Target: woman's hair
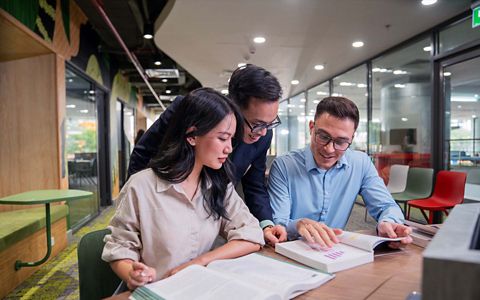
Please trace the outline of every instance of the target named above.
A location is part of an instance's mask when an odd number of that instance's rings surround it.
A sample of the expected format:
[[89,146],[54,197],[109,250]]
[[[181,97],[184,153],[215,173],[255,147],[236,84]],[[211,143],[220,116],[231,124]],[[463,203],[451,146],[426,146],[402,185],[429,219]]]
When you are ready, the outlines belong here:
[[[234,113],[236,120],[236,133],[234,138],[241,139],[243,132],[243,120],[235,103],[221,94],[210,88],[199,88],[189,93],[180,103],[172,116],[156,157],[152,159],[149,165],[158,177],[173,183],[179,183],[185,180],[193,169],[195,161],[195,148],[187,142],[187,137],[202,136],[208,133],[222,121],[228,114]],[[201,187],[204,191],[204,205],[210,215],[217,219],[221,217],[228,218],[225,208],[226,193],[228,184],[234,180],[233,169],[231,162],[228,158],[219,170],[214,169],[204,166],[200,176]],[[188,131],[193,127],[195,131]],[[210,183],[211,187],[207,189]]]

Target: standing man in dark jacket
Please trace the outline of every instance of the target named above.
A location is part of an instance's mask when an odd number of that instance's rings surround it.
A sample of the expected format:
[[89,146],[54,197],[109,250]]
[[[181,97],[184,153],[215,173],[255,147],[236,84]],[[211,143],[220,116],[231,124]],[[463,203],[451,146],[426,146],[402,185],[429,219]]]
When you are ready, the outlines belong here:
[[[235,168],[235,175],[237,182],[241,180],[245,197],[245,201],[251,212],[260,222],[266,242],[273,244],[286,240],[286,229],[280,225],[274,226],[269,198],[265,184],[266,156],[271,143],[272,135],[271,129],[279,125],[278,108],[282,91],[277,78],[263,68],[249,64],[234,71],[229,81],[229,97],[235,101],[240,108],[244,118],[244,133],[242,142],[237,140],[230,158]],[[182,101],[183,97],[178,97],[174,101],[152,126],[145,132],[140,140],[136,145],[131,156],[128,172],[129,176],[141,170],[146,168],[151,158],[155,156],[162,140],[170,119],[178,104]]]

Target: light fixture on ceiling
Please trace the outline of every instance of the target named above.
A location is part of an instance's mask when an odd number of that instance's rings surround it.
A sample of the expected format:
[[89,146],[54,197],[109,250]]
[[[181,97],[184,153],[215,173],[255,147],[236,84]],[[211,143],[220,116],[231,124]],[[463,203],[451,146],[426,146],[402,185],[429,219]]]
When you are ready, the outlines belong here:
[[355,48],[359,48],[364,46],[364,43],[361,41],[356,41],[352,43],[352,46]]
[[367,85],[363,83],[358,83],[357,86],[359,88],[363,88],[367,87]]
[[74,81],[73,78],[68,78],[68,82],[70,83]]
[[431,46],[425,46],[423,49],[423,51],[428,52],[430,52],[432,48]]
[[297,80],[292,80],[291,83],[293,85],[298,85],[299,83],[299,81]]
[[89,112],[87,109],[84,109],[79,111],[80,113],[84,113],[85,114]]
[[442,74],[446,77],[450,76],[453,74],[450,72],[445,72]]
[[153,63],[157,66],[160,66],[162,64],[161,61],[157,60]]
[[427,6],[435,4],[437,1],[438,0],[422,0],[421,3],[422,5]]
[[395,84],[394,87],[397,88],[405,88],[405,84]]
[[243,63],[238,63],[237,66],[239,68],[243,67],[247,65],[246,63],[242,62]]
[[166,90],[165,93],[167,94],[171,94],[171,90]]
[[324,69],[324,65],[318,64],[320,65],[315,65],[314,68],[316,70],[323,70]]
[[164,78],[165,79],[160,80],[165,83],[168,82],[168,79]]
[[408,121],[408,118],[403,117],[400,119],[404,122]]
[[153,25],[148,23],[146,23],[144,24],[144,28],[143,37],[146,39],[152,39],[153,37]]
[[259,36],[258,36],[253,39],[254,43],[261,44],[265,42],[266,41],[265,37]]
[[68,108],[76,108],[76,105],[74,104],[69,104],[65,106]]
[[222,89],[221,92],[222,94],[227,95],[228,94],[228,90],[226,89]]

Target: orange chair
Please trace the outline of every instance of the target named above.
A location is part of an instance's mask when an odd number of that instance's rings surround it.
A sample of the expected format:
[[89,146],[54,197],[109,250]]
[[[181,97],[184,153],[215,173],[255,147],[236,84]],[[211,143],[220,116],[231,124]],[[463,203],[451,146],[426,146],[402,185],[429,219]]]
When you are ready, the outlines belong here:
[[[409,219],[410,213],[410,208],[413,207],[420,209],[423,215],[430,225],[433,223],[433,212],[437,211],[444,212],[448,217],[448,213],[447,209],[451,209],[457,204],[463,203],[464,198],[464,194],[467,174],[462,172],[446,171],[443,170],[438,172],[433,194],[428,198],[413,200],[407,202],[408,209],[407,214],[407,219]],[[424,210],[429,210],[429,216],[427,216]]]

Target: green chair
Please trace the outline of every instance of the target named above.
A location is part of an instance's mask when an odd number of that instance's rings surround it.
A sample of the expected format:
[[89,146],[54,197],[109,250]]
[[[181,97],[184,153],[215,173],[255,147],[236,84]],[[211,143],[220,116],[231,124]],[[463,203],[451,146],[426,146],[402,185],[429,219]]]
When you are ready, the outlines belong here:
[[78,257],[79,284],[80,288],[80,300],[94,300],[109,297],[113,294],[122,280],[114,273],[109,264],[101,259],[101,255],[103,250],[104,244],[103,239],[106,234],[110,234],[108,228],[88,233],[82,237],[78,245],[77,251]]
[[391,194],[393,198],[398,204],[403,203],[404,205],[403,213],[405,214],[407,206],[407,201],[417,199],[421,199],[429,197],[431,195],[433,186],[433,177],[434,171],[430,168],[420,168],[412,167],[414,168],[409,168],[407,178],[406,187],[404,191],[399,193],[393,193]]

